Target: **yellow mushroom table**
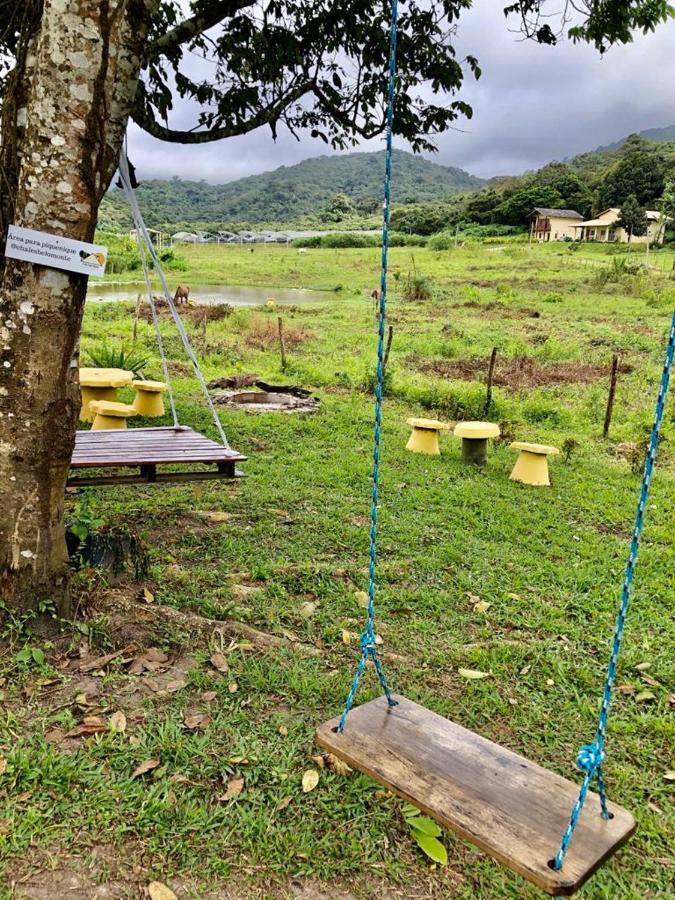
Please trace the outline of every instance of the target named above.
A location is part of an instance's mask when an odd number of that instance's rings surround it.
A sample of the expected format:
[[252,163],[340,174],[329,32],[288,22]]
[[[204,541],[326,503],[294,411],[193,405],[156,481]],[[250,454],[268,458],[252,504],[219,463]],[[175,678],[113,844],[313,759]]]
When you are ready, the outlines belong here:
[[438,435],[440,430],[446,430],[450,427],[445,423],[435,420],[420,418],[408,418],[407,422],[413,429],[405,449],[413,452],[436,456],[440,455],[439,439]]
[[117,368],[94,368],[80,367],[79,372],[79,378],[81,394],[81,401],[80,420],[86,422],[93,422],[94,414],[90,407],[91,402],[102,401],[117,402],[117,389],[131,384],[133,377],[132,372]]
[[500,433],[499,425],[493,423],[476,421],[465,421],[457,424],[454,430],[454,435],[462,439],[462,457],[464,462],[476,465],[485,465],[487,458],[487,439],[499,437]]
[[551,446],[524,442],[512,442],[509,447],[520,451],[518,458],[510,475],[510,479],[516,481],[536,486],[550,486],[547,456],[552,455],[557,455],[559,452],[557,448]]

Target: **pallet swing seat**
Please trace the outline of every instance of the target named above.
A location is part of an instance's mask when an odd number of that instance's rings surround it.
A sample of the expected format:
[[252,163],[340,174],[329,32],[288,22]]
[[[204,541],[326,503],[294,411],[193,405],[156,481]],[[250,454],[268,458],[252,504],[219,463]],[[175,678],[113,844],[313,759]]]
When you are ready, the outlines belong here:
[[[129,428],[123,427],[105,427],[90,431],[77,431],[67,487],[197,481],[238,477],[242,475],[235,465],[247,458],[230,447],[221,422],[208,391],[205,380],[170,291],[135,197],[126,153],[123,148],[120,158],[120,183],[130,204],[154,327],[162,364],[164,382],[133,380],[127,372],[123,384],[130,384],[137,390],[133,405],[104,402],[102,412],[109,411],[121,416],[123,407],[132,416],[158,417],[164,414],[163,394],[167,395],[174,426]],[[146,257],[146,250],[150,256],[187,356],[190,360],[210,410],[221,442],[215,441],[181,424],[178,418]]]
[[[397,2],[392,0],[385,168],[385,189],[372,478],[367,622],[361,635],[361,656],[341,715],[319,726],[315,739],[321,747],[366,774],[551,895],[570,896],[631,837],[636,827],[632,814],[607,800],[603,769],[607,723],[641,535],[675,347],[675,311],[673,317],[617,618],[594,741],[580,749],[576,762],[583,775],[581,786],[391,691],[376,647],[375,606],[381,432],[387,287],[387,263],[392,147],[393,104],[396,72]],[[372,663],[384,695],[352,709],[367,663]],[[599,792],[589,790],[595,781]]]

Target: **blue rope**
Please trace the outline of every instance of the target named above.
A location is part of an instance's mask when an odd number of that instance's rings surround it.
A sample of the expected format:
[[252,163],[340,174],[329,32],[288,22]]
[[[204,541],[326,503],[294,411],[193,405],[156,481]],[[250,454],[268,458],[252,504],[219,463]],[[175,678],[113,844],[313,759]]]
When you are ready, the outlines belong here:
[[616,620],[611,654],[606,677],[595,740],[580,749],[577,759],[577,766],[584,774],[578,797],[573,808],[558,851],[553,862],[553,867],[556,871],[561,869],[593,779],[597,779],[602,817],[607,820],[610,816],[607,806],[606,790],[603,773],[603,765],[605,757],[604,746],[608,718],[630,598],[643,524],[645,508],[647,504],[675,350],[675,314],[674,310],[651,433],[649,447],[645,461],[640,494],[627,564],[625,571],[620,607]]
[[349,712],[356,696],[361,678],[369,657],[373,661],[380,684],[390,706],[398,705],[391,694],[376,647],[375,608],[379,483],[380,449],[384,379],[384,345],[386,318],[388,257],[393,144],[393,120],[395,93],[398,9],[396,0],[392,0],[389,47],[389,71],[386,125],[386,140],[380,293],[379,300],[379,320],[375,401],[375,416],[373,448],[372,483],[370,526],[368,599],[367,622],[360,639],[361,657],[338,726],[338,732],[342,732]]

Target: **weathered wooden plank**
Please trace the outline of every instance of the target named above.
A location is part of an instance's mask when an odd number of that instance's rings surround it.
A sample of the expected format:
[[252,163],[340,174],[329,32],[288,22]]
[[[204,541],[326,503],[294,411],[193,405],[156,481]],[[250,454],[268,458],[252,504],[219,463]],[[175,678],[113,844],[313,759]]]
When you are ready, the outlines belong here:
[[[171,427],[152,427],[126,430],[119,430],[78,432],[70,466],[73,470],[140,467],[141,473],[87,475],[69,478],[68,486],[91,484],[127,484],[195,480],[235,477],[234,463],[247,459],[244,455],[223,446],[188,428],[175,429]],[[169,472],[155,472],[156,465],[193,465],[217,465],[217,471]]]
[[578,785],[402,697],[396,697],[400,704],[390,709],[384,696],[350,711],[344,733],[337,734],[338,717],[318,728],[316,740],[324,748],[375,779],[550,894],[571,895],[635,832],[635,821],[629,812],[611,803],[612,820],[602,820],[598,795],[590,792],[562,871],[556,872],[548,865],[556,852],[578,790]]

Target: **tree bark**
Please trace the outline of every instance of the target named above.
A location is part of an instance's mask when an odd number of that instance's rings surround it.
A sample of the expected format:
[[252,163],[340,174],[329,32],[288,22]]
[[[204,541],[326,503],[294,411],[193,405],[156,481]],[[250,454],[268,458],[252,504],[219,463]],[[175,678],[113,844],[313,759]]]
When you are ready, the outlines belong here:
[[[157,0],[46,0],[24,59],[17,58],[13,97],[6,97],[3,107],[2,161],[6,177],[2,187],[13,192],[11,211],[14,224],[86,241],[93,240],[99,204],[115,171],[129,113],[135,97],[148,18]],[[77,348],[87,283],[85,276],[0,257],[0,574],[0,600],[22,613],[35,608],[40,601],[52,601],[64,615],[69,613],[69,570],[64,531],[64,492],[80,405],[77,371]],[[16,148],[14,167],[7,151],[13,143]]]

